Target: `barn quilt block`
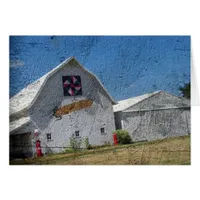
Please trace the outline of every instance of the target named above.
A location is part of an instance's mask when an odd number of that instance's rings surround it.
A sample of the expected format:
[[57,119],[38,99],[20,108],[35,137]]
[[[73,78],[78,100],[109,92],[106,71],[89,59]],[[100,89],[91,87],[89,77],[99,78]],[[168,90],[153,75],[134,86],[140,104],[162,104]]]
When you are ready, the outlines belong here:
[[62,77],[63,81],[63,84],[64,96],[71,96],[82,95],[81,77],[79,76],[64,76]]

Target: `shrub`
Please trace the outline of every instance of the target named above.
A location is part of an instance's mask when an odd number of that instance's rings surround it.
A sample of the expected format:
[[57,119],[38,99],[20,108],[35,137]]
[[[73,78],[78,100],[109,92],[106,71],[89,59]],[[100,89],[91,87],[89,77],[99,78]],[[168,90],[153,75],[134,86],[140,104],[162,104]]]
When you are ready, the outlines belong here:
[[92,149],[92,147],[90,143],[89,142],[89,138],[87,136],[84,140],[85,145],[86,149]]
[[73,150],[75,150],[80,149],[82,141],[81,139],[77,138],[76,138],[73,136],[71,136],[70,139],[70,145]]
[[120,130],[115,130],[117,131],[113,132],[113,134],[116,133],[119,145],[120,144],[130,144],[131,142],[131,138],[128,132],[129,131],[118,129]]
[[66,153],[73,153],[74,151],[75,150],[71,148],[67,148],[63,151]]

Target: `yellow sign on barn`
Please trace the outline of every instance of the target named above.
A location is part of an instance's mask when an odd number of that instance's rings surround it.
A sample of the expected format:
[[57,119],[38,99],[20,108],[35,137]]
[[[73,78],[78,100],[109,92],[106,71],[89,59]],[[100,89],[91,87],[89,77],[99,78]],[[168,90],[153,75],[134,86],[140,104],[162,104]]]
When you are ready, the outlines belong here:
[[82,101],[75,102],[71,104],[66,105],[60,108],[55,112],[55,116],[58,117],[63,115],[68,114],[75,111],[90,107],[92,105],[93,101],[89,100],[80,100]]

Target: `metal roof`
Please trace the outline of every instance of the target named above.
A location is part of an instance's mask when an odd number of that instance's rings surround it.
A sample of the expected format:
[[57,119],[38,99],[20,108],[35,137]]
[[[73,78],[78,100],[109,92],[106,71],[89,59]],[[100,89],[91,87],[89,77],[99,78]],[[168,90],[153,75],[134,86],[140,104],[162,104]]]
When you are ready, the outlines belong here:
[[142,101],[145,99],[146,99],[154,95],[159,93],[160,92],[162,91],[155,91],[157,92],[150,93],[135,97],[119,101],[118,100],[118,104],[113,106],[113,108],[114,112],[122,111]]
[[10,122],[10,127],[9,125],[10,131],[9,129],[10,133],[18,129],[27,124],[31,122],[31,121],[30,117],[23,117],[19,119],[14,121]]
[[[171,102],[171,99],[166,105],[162,105],[160,106],[164,109],[179,108],[185,108],[190,107],[190,101],[188,99],[181,97],[179,97],[161,90],[158,91],[154,91],[156,92],[149,93],[139,96],[123,100],[120,101],[119,100],[117,105],[113,105],[113,108],[114,112],[125,111],[123,112],[128,112],[137,111],[138,109],[131,110],[127,111],[129,110],[125,110],[135,105],[155,95],[162,93],[167,94],[171,96],[176,98],[176,102]],[[156,107],[153,109],[157,109]]]

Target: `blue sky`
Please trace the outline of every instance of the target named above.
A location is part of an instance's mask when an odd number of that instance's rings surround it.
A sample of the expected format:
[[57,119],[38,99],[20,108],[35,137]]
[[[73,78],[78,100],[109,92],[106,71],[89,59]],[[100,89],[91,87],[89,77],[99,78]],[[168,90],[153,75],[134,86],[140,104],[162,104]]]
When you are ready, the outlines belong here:
[[140,95],[158,90],[163,90],[176,95],[181,95],[179,87],[190,81],[190,36],[10,36],[10,96],[14,95],[26,86],[36,80],[55,67],[70,56],[75,56],[82,65],[98,76],[110,94],[116,101]]

